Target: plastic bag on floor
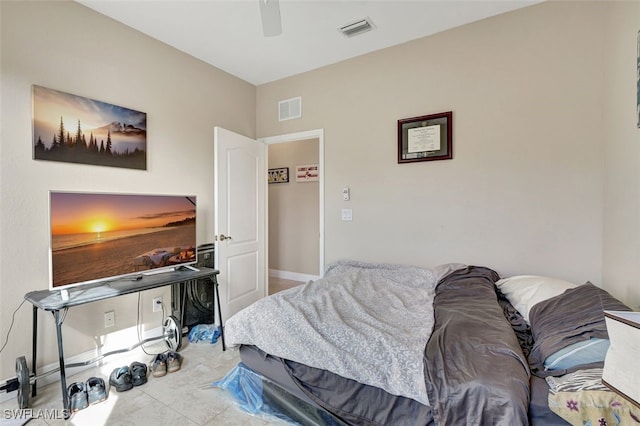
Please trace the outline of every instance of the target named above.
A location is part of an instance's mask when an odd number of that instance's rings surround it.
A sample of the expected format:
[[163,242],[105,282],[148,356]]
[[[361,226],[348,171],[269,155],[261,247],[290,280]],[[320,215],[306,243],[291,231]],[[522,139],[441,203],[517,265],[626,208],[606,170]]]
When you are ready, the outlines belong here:
[[220,327],[213,324],[199,324],[192,327],[189,333],[188,338],[189,342],[192,343],[204,342],[205,343],[216,343],[218,338],[220,335]]
[[231,370],[220,380],[212,383],[210,387],[217,387],[227,392],[228,394],[241,409],[253,415],[266,418],[273,416],[291,424],[296,425],[300,424],[293,421],[287,416],[274,410],[263,400],[263,384],[262,377],[248,368],[241,362]]

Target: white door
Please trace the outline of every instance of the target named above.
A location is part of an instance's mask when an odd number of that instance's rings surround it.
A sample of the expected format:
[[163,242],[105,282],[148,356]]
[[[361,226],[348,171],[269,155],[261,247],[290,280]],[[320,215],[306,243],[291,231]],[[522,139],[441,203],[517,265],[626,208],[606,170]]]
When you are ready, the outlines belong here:
[[215,203],[215,266],[220,272],[219,276],[221,307],[223,320],[266,295],[266,268],[265,257],[266,238],[265,213],[267,179],[265,167],[265,144],[219,127],[215,127],[214,138],[215,173],[214,177]]

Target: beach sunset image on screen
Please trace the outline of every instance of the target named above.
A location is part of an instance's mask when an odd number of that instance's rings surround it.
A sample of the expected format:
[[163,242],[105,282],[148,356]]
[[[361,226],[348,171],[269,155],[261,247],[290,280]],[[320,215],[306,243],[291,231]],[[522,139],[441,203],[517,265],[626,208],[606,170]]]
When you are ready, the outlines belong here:
[[51,191],[50,196],[50,224],[51,238],[50,245],[51,289],[142,273],[151,269],[167,268],[196,262],[196,196],[133,194],[104,194]]

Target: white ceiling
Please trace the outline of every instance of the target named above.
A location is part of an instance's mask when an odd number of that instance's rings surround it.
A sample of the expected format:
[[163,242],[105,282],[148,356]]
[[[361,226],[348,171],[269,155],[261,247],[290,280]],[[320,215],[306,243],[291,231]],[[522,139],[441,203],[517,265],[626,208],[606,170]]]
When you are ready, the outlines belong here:
[[[266,83],[439,32],[536,3],[542,0],[414,0],[410,1],[318,0],[280,0],[282,34],[274,37],[263,37],[259,0],[76,0],[81,4],[255,85]],[[351,38],[346,37],[338,31],[338,27],[369,16],[376,29]]]

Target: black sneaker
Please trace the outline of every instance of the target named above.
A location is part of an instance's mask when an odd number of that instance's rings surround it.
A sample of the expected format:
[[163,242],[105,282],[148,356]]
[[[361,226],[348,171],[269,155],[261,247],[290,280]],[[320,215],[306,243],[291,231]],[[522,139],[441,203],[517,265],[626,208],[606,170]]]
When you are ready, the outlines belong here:
[[75,382],[68,387],[69,406],[71,411],[74,412],[86,408],[88,405],[88,398],[86,390],[85,383],[81,382]]
[[111,374],[109,380],[110,385],[115,387],[117,392],[121,392],[129,390],[133,387],[132,378],[132,373],[130,367],[125,366],[114,369]]
[[132,374],[132,382],[133,386],[139,386],[147,382],[147,366],[143,363],[135,361],[130,366]]
[[169,351],[166,357],[167,371],[167,372],[171,373],[172,372],[178,371],[180,369],[182,360],[182,356],[178,353],[174,351]]
[[167,375],[167,364],[166,360],[167,360],[166,354],[162,353],[156,355],[153,359],[150,368],[154,377],[159,377]]
[[96,377],[92,377],[87,380],[86,385],[86,390],[88,398],[88,404],[90,405],[98,403],[102,401],[106,400],[107,397],[105,381],[101,378]]

